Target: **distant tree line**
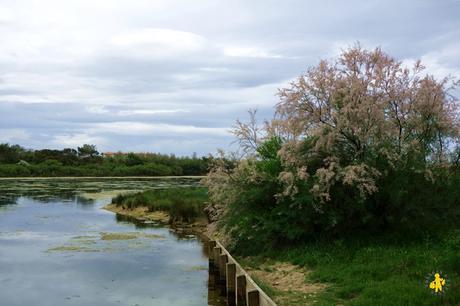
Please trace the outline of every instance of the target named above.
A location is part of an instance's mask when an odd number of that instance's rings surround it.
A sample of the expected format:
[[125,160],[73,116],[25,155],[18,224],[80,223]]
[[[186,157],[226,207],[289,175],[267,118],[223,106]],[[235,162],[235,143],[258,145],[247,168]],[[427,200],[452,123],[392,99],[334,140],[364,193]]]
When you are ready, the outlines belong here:
[[0,177],[37,176],[158,176],[181,175],[204,175],[207,171],[211,157],[198,157],[194,153],[192,157],[177,157],[173,155],[154,153],[124,153],[120,152],[107,154],[99,153],[95,145],[85,144],[76,149],[68,148],[61,150],[50,149],[34,150],[26,149],[18,145],[3,143],[0,147]]

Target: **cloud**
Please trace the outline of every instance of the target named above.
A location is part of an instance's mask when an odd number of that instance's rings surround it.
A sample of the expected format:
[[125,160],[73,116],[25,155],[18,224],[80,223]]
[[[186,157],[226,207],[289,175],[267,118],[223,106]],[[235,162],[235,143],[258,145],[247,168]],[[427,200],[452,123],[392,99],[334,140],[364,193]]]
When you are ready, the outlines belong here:
[[283,56],[277,54],[273,54],[259,48],[253,47],[226,47],[223,49],[224,55],[232,57],[239,57],[260,58],[282,58]]
[[186,154],[195,151],[203,155],[220,147],[229,148],[233,137],[226,132],[236,118],[245,118],[247,108],[258,108],[262,117],[271,118],[277,99],[276,92],[321,59],[334,57],[343,49],[359,41],[366,48],[382,47],[384,51],[406,62],[422,59],[429,72],[441,77],[447,73],[460,78],[459,44],[460,28],[458,14],[460,3],[453,0],[365,1],[351,0],[346,2],[335,0],[320,2],[295,0],[284,3],[277,1],[246,1],[240,0],[221,2],[205,0],[191,4],[186,0],[153,1],[145,0],[96,1],[86,0],[38,0],[0,1],[0,114],[0,141],[7,141],[34,148],[76,146],[84,142],[94,142],[103,150],[136,150]]
[[450,75],[459,78],[460,76],[460,59],[458,55],[460,54],[460,43],[454,43],[446,46],[438,50],[430,52],[420,57],[422,62],[426,66],[428,71],[438,78],[442,78]]
[[138,115],[145,115],[164,114],[171,114],[182,113],[186,113],[190,112],[189,110],[181,109],[135,109],[131,110],[123,110],[118,112],[117,114],[121,116]]
[[129,56],[154,57],[171,57],[184,55],[204,50],[206,43],[206,39],[203,37],[194,33],[170,29],[154,28],[145,28],[143,29],[138,29],[115,35],[110,41],[113,45],[122,49],[121,52],[125,53]]
[[92,135],[85,133],[81,133],[79,134],[59,134],[54,136],[51,142],[53,146],[61,148],[68,147],[75,148],[84,144],[94,144],[99,147],[103,147],[107,143],[107,139],[99,136]]
[[16,128],[0,128],[0,142],[8,143],[15,142],[19,140],[21,141],[25,141],[29,139],[30,138],[30,134],[24,129]]
[[163,123],[154,124],[137,122],[121,121],[115,121],[117,122],[100,123],[92,124],[88,130],[92,133],[105,133],[123,135],[134,135],[132,136],[141,135],[166,135],[170,136],[175,135],[189,135],[204,136],[208,135],[225,136],[229,134],[228,128],[212,127],[214,128],[204,127],[200,127],[189,125],[183,125],[161,124]]

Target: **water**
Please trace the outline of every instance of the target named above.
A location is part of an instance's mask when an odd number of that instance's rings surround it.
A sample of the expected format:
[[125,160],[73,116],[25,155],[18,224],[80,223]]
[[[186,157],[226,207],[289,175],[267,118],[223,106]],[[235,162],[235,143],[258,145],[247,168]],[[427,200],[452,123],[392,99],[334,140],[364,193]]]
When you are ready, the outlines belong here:
[[140,190],[178,185],[196,185],[199,181],[191,179],[113,179],[0,180],[0,304],[5,306],[28,305],[40,306],[87,305],[97,306],[116,305],[144,306],[149,305],[222,305],[221,301],[214,299],[214,293],[208,291],[208,260],[203,251],[203,244],[197,237],[189,235],[180,237],[168,228],[152,225],[137,225],[100,208],[110,201],[111,196],[121,191]]

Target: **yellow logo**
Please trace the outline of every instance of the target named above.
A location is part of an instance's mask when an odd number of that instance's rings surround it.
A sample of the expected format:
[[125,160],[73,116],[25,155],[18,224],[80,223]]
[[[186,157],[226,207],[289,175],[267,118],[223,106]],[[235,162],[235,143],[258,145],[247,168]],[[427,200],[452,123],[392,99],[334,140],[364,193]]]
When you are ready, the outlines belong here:
[[426,277],[426,281],[425,283],[427,288],[429,288],[432,294],[437,295],[443,295],[446,290],[448,289],[448,284],[449,286],[447,275],[443,275],[442,272],[432,272]]

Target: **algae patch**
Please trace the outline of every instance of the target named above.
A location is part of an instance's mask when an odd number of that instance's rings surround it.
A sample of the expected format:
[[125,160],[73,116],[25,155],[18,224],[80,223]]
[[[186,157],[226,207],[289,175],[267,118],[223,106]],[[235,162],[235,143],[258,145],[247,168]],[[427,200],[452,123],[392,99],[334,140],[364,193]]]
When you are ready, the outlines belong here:
[[87,192],[83,192],[79,194],[82,197],[89,200],[94,200],[109,199],[114,197],[120,194],[124,194],[136,192],[137,192],[141,191],[137,189],[131,189],[129,190],[107,190],[101,191]]
[[95,249],[91,249],[87,247],[75,245],[68,245],[64,246],[60,246],[48,249],[47,252],[99,252],[99,250]]
[[[134,232],[102,232],[97,235],[88,236],[90,235],[77,236],[70,238],[68,243],[63,245],[54,247],[47,250],[46,252],[108,252],[121,251],[131,249],[137,249],[141,248],[152,247],[152,244],[148,242],[148,240],[155,239],[165,239],[165,237],[154,233]],[[124,241],[133,241],[129,243],[124,243]]]
[[75,241],[80,244],[88,245],[92,245],[96,244],[96,240],[97,236],[78,236],[71,238],[71,240]]
[[131,233],[101,233],[101,240],[125,240],[136,239],[137,237],[135,234]]
[[156,239],[163,239],[166,237],[159,235],[150,233],[134,232],[128,232],[124,233],[122,232],[118,232],[116,233],[100,233],[101,237],[101,240],[127,240],[143,238]]
[[77,236],[70,238],[73,240],[88,240],[97,238],[97,236],[91,236],[87,235],[89,236]]
[[143,232],[142,237],[152,239],[165,239],[165,237],[161,235],[145,233],[144,234]]
[[204,271],[208,270],[208,267],[204,266],[191,266],[189,267],[188,267],[184,270],[187,272],[200,271]]

